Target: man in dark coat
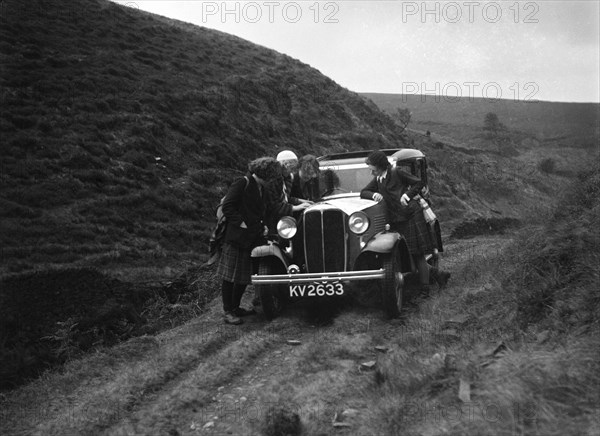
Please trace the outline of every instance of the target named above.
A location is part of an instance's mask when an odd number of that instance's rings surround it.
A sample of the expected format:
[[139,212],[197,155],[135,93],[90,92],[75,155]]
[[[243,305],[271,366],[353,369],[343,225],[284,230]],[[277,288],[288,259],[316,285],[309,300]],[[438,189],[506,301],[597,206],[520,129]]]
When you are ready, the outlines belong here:
[[374,151],[367,158],[366,162],[374,177],[371,181],[361,192],[361,198],[371,199],[375,201],[385,201],[388,214],[388,221],[392,230],[403,235],[417,268],[422,292],[428,295],[429,291],[429,267],[425,256],[433,253],[435,245],[423,216],[421,206],[414,197],[420,192],[424,185],[421,179],[405,172],[398,168],[393,168],[384,152]]

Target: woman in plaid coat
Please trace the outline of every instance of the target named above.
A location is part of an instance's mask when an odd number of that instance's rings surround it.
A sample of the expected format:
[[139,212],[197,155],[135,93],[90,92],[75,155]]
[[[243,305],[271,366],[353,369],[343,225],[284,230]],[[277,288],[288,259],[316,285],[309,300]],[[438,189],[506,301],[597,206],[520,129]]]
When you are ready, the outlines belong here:
[[227,221],[223,246],[217,270],[217,276],[222,279],[222,292],[224,315],[225,322],[231,324],[241,324],[242,320],[238,318],[255,312],[241,308],[240,303],[247,285],[251,283],[251,275],[253,271],[253,263],[250,255],[252,248],[263,243],[265,228],[265,203],[263,199],[263,193],[270,182],[281,175],[281,166],[274,158],[264,157],[250,162],[247,175],[234,181],[227,192],[222,209]]
[[386,204],[391,231],[396,231],[404,236],[409,250],[417,267],[422,291],[428,294],[430,281],[429,274],[429,268],[425,255],[432,254],[435,247],[433,238],[424,218],[420,204],[412,198],[419,193],[424,186],[420,178],[404,172],[399,168],[392,168],[385,154],[380,151],[374,151],[367,158],[366,162],[375,178],[361,191],[361,198],[373,199],[378,202],[384,200]]

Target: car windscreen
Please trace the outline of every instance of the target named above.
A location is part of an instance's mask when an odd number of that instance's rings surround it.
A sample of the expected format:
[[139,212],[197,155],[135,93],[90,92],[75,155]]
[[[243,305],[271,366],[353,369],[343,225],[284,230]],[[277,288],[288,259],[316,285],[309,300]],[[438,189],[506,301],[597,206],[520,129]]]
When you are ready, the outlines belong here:
[[320,184],[323,196],[332,195],[340,193],[359,193],[373,178],[368,167],[364,164],[356,164],[352,165],[328,166],[325,165],[321,167]]

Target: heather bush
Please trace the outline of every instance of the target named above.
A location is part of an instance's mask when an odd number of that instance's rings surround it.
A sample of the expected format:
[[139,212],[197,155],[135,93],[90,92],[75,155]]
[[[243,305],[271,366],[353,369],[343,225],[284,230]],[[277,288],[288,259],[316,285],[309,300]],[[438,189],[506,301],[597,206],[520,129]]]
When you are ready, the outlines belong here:
[[138,167],[144,169],[148,167],[151,160],[151,158],[145,154],[140,152],[136,150],[129,150],[123,155],[122,159],[133,164]]
[[542,172],[548,174],[550,174],[554,172],[556,168],[556,163],[554,159],[550,158],[546,158],[541,161],[540,161],[538,165],[538,169]]
[[25,150],[33,150],[39,147],[40,144],[38,139],[30,134],[21,133],[9,142],[11,146]]

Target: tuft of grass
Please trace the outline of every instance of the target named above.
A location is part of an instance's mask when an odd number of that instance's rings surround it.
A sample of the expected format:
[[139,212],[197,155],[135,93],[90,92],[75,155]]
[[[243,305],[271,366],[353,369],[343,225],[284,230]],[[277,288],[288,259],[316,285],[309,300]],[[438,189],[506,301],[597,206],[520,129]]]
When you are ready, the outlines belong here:
[[518,307],[518,319],[524,329],[530,324],[540,324],[540,327],[565,332],[585,326],[594,328],[600,325],[600,256],[598,249],[600,245],[600,200],[598,196],[600,189],[600,172],[596,169],[579,177],[576,188],[566,193],[553,221],[542,231],[528,235],[522,235],[519,253],[520,262],[517,268],[505,279],[504,284],[515,297]]
[[266,436],[299,436],[302,432],[302,427],[300,419],[297,413],[281,406],[273,406],[266,410],[263,427],[263,434]]
[[453,427],[454,434],[540,434],[552,436],[568,434],[587,435],[596,434],[599,428],[598,418],[600,399],[600,392],[597,388],[600,384],[600,341],[596,332],[596,336],[578,337],[570,335],[564,345],[551,350],[542,348],[537,345],[523,347],[521,350],[507,353],[487,370],[479,380],[473,393],[479,407],[470,420],[464,420]]
[[542,172],[544,173],[549,174],[553,173],[556,169],[556,161],[552,158],[545,158],[538,163],[538,169]]
[[479,235],[498,234],[503,234],[521,225],[520,219],[510,217],[502,218],[484,218],[480,217],[469,221],[464,221],[453,229],[451,233],[451,237],[458,238],[467,238]]
[[333,334],[323,334],[323,337],[316,341],[308,343],[301,351],[298,356],[296,367],[297,371],[302,374],[316,373],[329,371],[335,369],[338,364],[338,360],[351,359],[356,359],[363,355],[366,345],[371,339],[365,335],[356,335],[349,339],[347,335]]
[[166,284],[146,283],[129,284],[107,276],[99,271],[87,268],[75,268],[23,273],[6,278],[1,283],[0,304],[0,357],[2,381],[0,389],[13,388],[37,376],[44,370],[63,365],[92,349],[121,343],[132,337],[153,333],[180,325],[200,315],[220,291],[213,268],[192,267]]

